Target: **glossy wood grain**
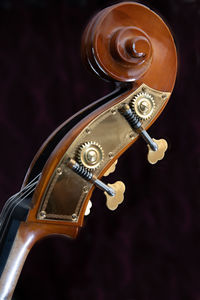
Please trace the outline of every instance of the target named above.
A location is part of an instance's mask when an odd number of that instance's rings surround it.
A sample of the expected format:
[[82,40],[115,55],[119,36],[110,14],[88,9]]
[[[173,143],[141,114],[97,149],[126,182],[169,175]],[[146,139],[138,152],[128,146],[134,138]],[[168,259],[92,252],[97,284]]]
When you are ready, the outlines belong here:
[[[177,67],[177,61],[175,44],[168,28],[159,16],[146,7],[137,3],[129,2],[124,2],[105,9],[94,17],[88,25],[83,36],[82,49],[82,55],[85,62],[92,70],[96,75],[100,76],[104,79],[124,82],[131,81],[130,85],[123,89],[123,93],[119,93],[113,98],[111,97],[105,102],[98,101],[100,105],[89,106],[88,113],[74,122],[73,126],[69,126],[45,159],[40,180],[33,196],[32,205],[26,221],[21,223],[8,260],[0,282],[0,291],[1,299],[10,299],[25,260],[32,246],[40,239],[46,236],[54,234],[63,234],[71,238],[75,238],[78,234],[79,228],[83,225],[84,215],[88,201],[91,198],[93,189],[90,190],[82,207],[79,219],[75,222],[52,220],[41,220],[37,219],[37,213],[44,195],[50,182],[52,175],[55,171],[58,164],[68,148],[82,130],[99,115],[121,101],[125,99],[143,83],[154,89],[164,92],[172,92],[175,82]],[[36,155],[27,173],[24,183],[28,182],[35,166],[42,156],[56,135],[68,124],[83,112],[79,112],[59,127],[47,140],[42,146]],[[114,161],[128,149],[135,141],[134,139],[114,157],[100,173],[99,178],[101,178]],[[148,127],[152,125],[164,108],[164,105],[155,117],[149,124]]]
[[18,232],[15,239],[8,259],[3,273],[0,279],[0,300],[9,300],[11,299],[17,282],[21,272],[23,266],[28,254],[35,243],[42,238],[49,235],[56,234],[63,234],[75,238],[77,234],[77,227],[66,227],[60,226],[56,224],[50,227],[46,224],[40,224],[28,222],[21,222]]
[[155,89],[169,91],[171,86],[173,86],[176,76],[177,61],[176,54],[176,50],[173,38],[167,26],[164,22],[158,15],[148,8],[138,3],[130,2],[123,2],[105,9],[93,18],[85,30],[82,41],[82,56],[85,63],[90,70],[107,80],[122,81],[135,81],[142,82]]
[[[59,143],[50,156],[43,170],[41,179],[34,195],[34,208],[29,212],[28,221],[52,224],[55,221],[45,220],[37,220],[36,215],[42,198],[49,183],[49,181],[59,162],[70,145],[81,131],[97,116],[121,101],[136,89],[143,83],[158,90],[163,91],[172,92],[176,76],[177,66],[176,48],[171,34],[168,28],[159,16],[146,7],[137,3],[129,2],[124,2],[105,9],[94,17],[88,25],[83,35],[82,50],[83,58],[87,65],[91,67],[93,72],[107,78],[127,81],[127,74],[135,74],[135,69],[142,64],[139,57],[141,53],[145,53],[144,60],[148,58],[148,63],[143,64],[149,67],[140,71],[136,70],[139,79],[132,84],[132,88],[122,95],[98,108],[83,119],[67,133]],[[127,49],[121,49],[120,59],[115,57],[113,62],[113,53],[116,47],[116,53],[122,47],[128,47],[135,41],[137,41],[137,50],[139,61],[130,55],[126,57],[127,63],[124,68],[123,56],[128,54],[122,51],[127,51]],[[82,226],[84,217],[84,211],[91,194],[88,194],[81,216],[76,224],[77,227]],[[113,63],[114,63],[121,77],[119,78],[113,77]],[[114,157],[100,175],[99,179],[103,174],[118,157]],[[119,35],[113,41],[107,41],[112,35],[111,33]],[[133,141],[122,150],[118,156],[122,155],[126,149],[132,145]],[[62,224],[74,225],[74,223],[59,221]],[[154,122],[161,112],[164,106],[153,120],[149,126]],[[94,46],[95,51],[91,50]],[[102,65],[102,59],[105,65]],[[109,42],[111,46],[108,46]]]

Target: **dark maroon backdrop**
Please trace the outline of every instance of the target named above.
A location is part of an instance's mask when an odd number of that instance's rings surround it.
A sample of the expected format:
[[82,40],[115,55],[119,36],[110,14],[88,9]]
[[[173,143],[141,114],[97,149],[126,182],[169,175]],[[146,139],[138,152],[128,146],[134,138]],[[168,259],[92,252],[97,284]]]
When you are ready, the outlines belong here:
[[[72,241],[62,237],[52,237],[38,243],[31,252],[26,262],[13,299],[60,299],[75,300],[84,299],[105,300],[109,299],[132,300],[200,300],[200,199],[199,195],[200,183],[200,108],[199,101],[200,39],[200,4],[193,0],[149,1],[142,2],[161,14],[170,26],[177,44],[179,59],[179,72],[174,92],[167,107],[150,131],[153,137],[167,137],[169,148],[165,159],[153,167],[146,162],[146,147],[141,139],[120,158],[115,174],[109,177],[111,182],[117,179],[124,181],[127,188],[124,202],[114,213],[107,210],[104,197],[101,192],[95,192],[92,197],[93,208],[77,240]],[[84,68],[80,59],[80,41],[82,32],[90,17],[100,9],[113,3],[113,1],[88,0],[76,1],[23,1],[17,2],[11,1],[0,1],[0,118],[1,140],[0,172],[1,206],[10,195],[18,190],[31,160],[43,141],[60,123],[83,107],[112,90],[112,85],[99,80],[88,73]]]

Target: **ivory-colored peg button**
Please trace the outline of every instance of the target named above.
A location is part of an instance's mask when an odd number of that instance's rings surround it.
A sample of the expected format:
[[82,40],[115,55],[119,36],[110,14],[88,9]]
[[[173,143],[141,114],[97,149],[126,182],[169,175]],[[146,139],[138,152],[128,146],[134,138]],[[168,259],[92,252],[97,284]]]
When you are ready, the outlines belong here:
[[115,210],[118,206],[118,205],[122,203],[124,199],[125,186],[123,182],[122,181],[118,181],[113,184],[108,184],[108,186],[112,188],[115,192],[115,195],[113,196],[108,195],[108,193],[104,192],[105,195],[107,199],[106,204],[109,210]]
[[158,162],[160,160],[162,160],[168,147],[167,141],[163,139],[157,140],[153,138],[152,140],[157,144],[158,149],[155,151],[152,150],[149,145],[147,145],[148,147],[148,153],[147,158],[149,162],[149,163],[154,164]]

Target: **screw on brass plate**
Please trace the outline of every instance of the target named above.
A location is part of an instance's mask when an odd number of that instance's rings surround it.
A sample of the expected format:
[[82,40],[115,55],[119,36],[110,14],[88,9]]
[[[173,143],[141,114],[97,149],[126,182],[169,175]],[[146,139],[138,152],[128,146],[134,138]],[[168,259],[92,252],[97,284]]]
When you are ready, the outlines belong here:
[[59,166],[56,171],[58,175],[62,175],[62,170]]
[[45,211],[41,211],[39,214],[39,218],[41,219],[45,219],[46,217],[46,212]]
[[85,128],[87,129],[85,130],[88,135],[89,133],[90,135],[91,131],[89,128]]
[[88,193],[88,187],[86,186],[83,187],[83,192],[86,193]]
[[109,152],[108,155],[111,160],[114,156],[113,152]]
[[115,109],[111,109],[111,112],[114,116],[116,114],[116,110]]
[[164,99],[168,96],[165,94],[163,94],[162,97]]
[[145,86],[144,88],[143,86],[142,91],[145,92],[146,90]]
[[130,133],[129,136],[130,139],[133,139],[134,138],[134,134],[132,133]]
[[73,221],[77,221],[77,216],[74,212],[74,214],[72,214],[72,219]]

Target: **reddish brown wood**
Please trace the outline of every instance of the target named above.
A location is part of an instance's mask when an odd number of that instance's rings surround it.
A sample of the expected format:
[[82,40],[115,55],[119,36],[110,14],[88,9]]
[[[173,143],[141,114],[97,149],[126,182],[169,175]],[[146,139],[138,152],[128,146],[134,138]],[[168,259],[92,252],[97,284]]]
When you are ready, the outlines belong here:
[[[72,142],[77,136],[94,118],[126,97],[134,90],[143,83],[161,91],[172,92],[175,80],[177,68],[177,62],[176,51],[173,39],[169,30],[160,17],[148,8],[140,4],[131,2],[124,2],[105,9],[96,15],[88,25],[84,33],[82,45],[82,51],[83,57],[88,66],[92,66],[94,71],[105,78],[115,79],[123,81],[128,81],[137,78],[138,80],[134,82],[133,88],[118,98],[100,107],[80,122],[69,132],[65,136],[52,153],[43,171],[42,177],[34,195],[34,206],[29,215],[28,221],[52,224],[56,221],[45,220],[37,220],[36,215],[42,198],[51,177],[58,163]],[[89,194],[76,227],[82,226],[84,215],[84,210],[91,194]],[[72,222],[59,221],[59,224],[74,226]],[[119,156],[130,146],[134,141],[122,150]],[[112,164],[112,160],[107,168],[102,171],[102,177],[106,170]],[[150,125],[157,119],[154,117]],[[113,160],[118,158],[114,156]],[[133,50],[133,42],[135,46]]]
[[[45,149],[58,132],[72,120],[87,110],[92,108],[93,107],[98,103],[102,101],[102,98],[95,101],[82,109],[66,120],[58,127],[52,132],[52,133],[44,142],[34,157],[28,169],[24,179],[23,186],[24,186],[28,183],[30,175],[34,166],[38,159],[42,154]],[[110,96],[121,91],[120,87],[117,87],[114,92],[110,93],[109,96]]]
[[177,62],[175,45],[171,34],[168,28],[161,18],[150,9],[138,3],[130,2],[123,2],[105,9],[93,18],[87,27],[84,33],[82,43],[82,56],[85,63],[92,71],[98,74],[105,79],[119,81],[132,81],[139,80],[154,88],[159,89],[160,85],[166,91],[170,90],[174,83],[176,75]]
[[22,222],[19,228],[8,259],[4,270],[1,276],[0,281],[0,299],[4,299],[9,300],[11,299],[16,285],[22,269],[25,261],[31,249],[36,242],[46,236],[51,235],[54,233],[58,235],[58,234],[62,234],[66,235],[70,237],[76,237],[78,231],[77,227],[60,226],[56,224],[53,226],[49,226],[46,224],[40,224],[28,222]]
[[[14,261],[18,258],[19,253],[24,253],[24,257],[20,260],[18,269],[11,283],[10,294],[11,295],[26,257],[29,251],[35,242],[45,236],[53,234],[64,234],[72,238],[76,237],[79,229],[83,223],[85,209],[92,192],[88,193],[77,223],[75,222],[51,220],[38,220],[36,216],[44,194],[47,188],[52,175],[58,163],[70,145],[80,132],[96,117],[103,112],[124,99],[143,83],[155,89],[162,91],[172,92],[175,80],[177,68],[177,62],[176,51],[173,39],[169,30],[160,17],[146,7],[137,3],[129,2],[124,2],[105,9],[94,17],[87,27],[83,36],[82,49],[82,55],[86,64],[91,67],[94,72],[105,79],[125,82],[130,81],[134,82],[131,89],[116,99],[112,100],[95,110],[82,120],[64,136],[50,156],[42,172],[42,175],[33,197],[32,209],[30,209],[26,222],[22,222],[9,258],[10,262],[6,267],[3,277],[2,286],[9,280],[9,271]],[[51,138],[56,134],[57,129],[48,140],[43,145],[36,156],[27,174],[25,181],[27,181],[32,168]],[[107,166],[101,173],[99,179],[103,175],[117,157],[122,155],[124,151],[133,144],[134,140],[127,145]],[[156,119],[164,107],[151,122],[150,126]]]

